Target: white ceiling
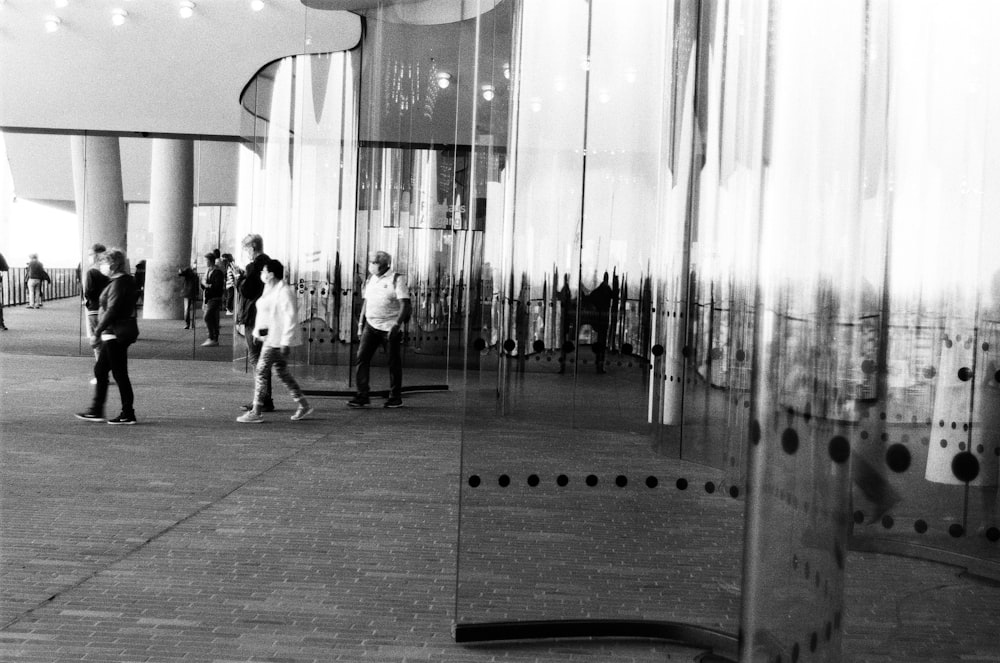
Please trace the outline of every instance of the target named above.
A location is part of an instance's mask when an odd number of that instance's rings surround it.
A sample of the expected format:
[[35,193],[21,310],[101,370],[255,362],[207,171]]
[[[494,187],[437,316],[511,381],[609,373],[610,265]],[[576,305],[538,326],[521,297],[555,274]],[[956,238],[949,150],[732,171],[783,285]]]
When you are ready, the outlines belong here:
[[[350,12],[306,7],[300,0],[265,0],[264,10],[252,11],[249,0],[196,0],[192,17],[180,18],[178,0],[68,0],[64,8],[57,8],[54,0],[0,0],[0,128],[37,130],[239,136],[241,118],[240,93],[255,73],[271,61],[295,54],[333,52],[355,48],[361,37],[361,17]],[[115,27],[111,22],[112,10],[121,8],[129,13],[123,25]],[[61,19],[58,31],[46,33],[43,23],[52,15]]]

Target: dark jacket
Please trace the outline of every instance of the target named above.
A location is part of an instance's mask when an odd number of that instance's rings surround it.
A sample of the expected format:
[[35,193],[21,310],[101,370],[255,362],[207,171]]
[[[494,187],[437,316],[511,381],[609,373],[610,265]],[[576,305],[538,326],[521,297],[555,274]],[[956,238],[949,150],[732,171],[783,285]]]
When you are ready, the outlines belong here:
[[100,307],[100,296],[104,289],[109,284],[109,278],[96,268],[91,268],[84,274],[83,295],[83,299],[85,307],[88,311],[97,312]]
[[204,299],[206,302],[213,299],[221,299],[225,293],[225,285],[226,277],[222,270],[217,267],[213,266],[207,272],[201,285],[204,291]]
[[31,259],[28,264],[25,275],[25,280],[32,279],[39,279],[45,281],[50,280],[48,275],[44,268],[43,264],[38,259]]
[[100,303],[100,317],[94,333],[99,338],[100,334],[107,331],[115,334],[120,342],[129,344],[135,341],[138,336],[136,305],[138,294],[138,289],[133,276],[125,273],[113,274],[109,283],[102,292],[99,299]]
[[200,290],[200,283],[196,272],[192,268],[188,267],[179,271],[179,276],[184,279],[181,293],[182,297],[193,300],[197,300]]
[[237,289],[240,295],[240,313],[238,321],[246,326],[248,331],[252,329],[256,318],[256,300],[263,294],[264,285],[260,278],[263,268],[270,259],[268,255],[261,252],[252,262],[248,264],[244,273],[237,282]]

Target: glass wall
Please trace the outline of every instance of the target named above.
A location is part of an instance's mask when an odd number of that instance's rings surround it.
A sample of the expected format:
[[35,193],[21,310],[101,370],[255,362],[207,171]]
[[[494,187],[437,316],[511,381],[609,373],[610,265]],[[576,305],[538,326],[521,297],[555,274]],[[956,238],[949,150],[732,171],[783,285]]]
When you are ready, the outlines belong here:
[[[990,214],[998,202],[989,182],[997,160],[988,74],[1000,53],[958,18],[943,18],[924,3],[871,2],[847,6],[787,1],[508,0],[462,4],[461,16],[430,25],[391,5],[370,11],[363,45],[354,53],[284,60],[261,72],[244,97],[248,119],[236,235],[260,231],[270,254],[289,263],[311,339],[296,358],[349,387],[352,337],[367,254],[384,249],[407,279],[415,312],[404,337],[406,387],[440,386],[453,393],[462,430],[455,634],[463,642],[535,636],[648,634],[682,640],[744,661],[839,661],[850,548],[928,556],[1000,575],[995,404],[1000,285],[989,251],[1000,237]],[[999,9],[972,1],[977,26],[989,26]]]

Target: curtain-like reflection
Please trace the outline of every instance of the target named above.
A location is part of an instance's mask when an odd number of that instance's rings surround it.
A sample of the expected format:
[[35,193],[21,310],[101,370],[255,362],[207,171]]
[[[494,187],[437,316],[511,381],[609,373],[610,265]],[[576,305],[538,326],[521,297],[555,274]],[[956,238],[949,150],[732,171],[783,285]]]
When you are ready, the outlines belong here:
[[[295,360],[315,365],[350,365],[349,348],[354,327],[353,300],[365,273],[355,263],[357,196],[357,120],[358,54],[352,52],[290,58],[276,62],[261,71],[243,93],[245,146],[242,153],[239,210],[236,237],[241,238],[250,231],[263,235],[265,253],[286,263],[286,279],[296,287],[304,344],[295,349]],[[234,359],[242,356],[241,343],[234,343]],[[346,369],[336,377],[347,379]]]

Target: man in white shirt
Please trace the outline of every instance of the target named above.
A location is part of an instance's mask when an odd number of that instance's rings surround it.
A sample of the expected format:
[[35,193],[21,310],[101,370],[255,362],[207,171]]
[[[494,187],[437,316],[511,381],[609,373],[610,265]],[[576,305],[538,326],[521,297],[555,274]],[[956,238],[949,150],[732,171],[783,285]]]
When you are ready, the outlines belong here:
[[402,326],[409,320],[412,308],[405,276],[390,270],[391,256],[382,250],[370,255],[368,267],[369,277],[363,288],[363,298],[358,330],[360,341],[357,356],[357,370],[356,375],[357,395],[347,403],[352,407],[367,407],[370,403],[370,362],[379,346],[388,342],[390,383],[389,396],[383,407],[394,408],[402,406],[401,392],[402,370],[401,348],[402,342]]

